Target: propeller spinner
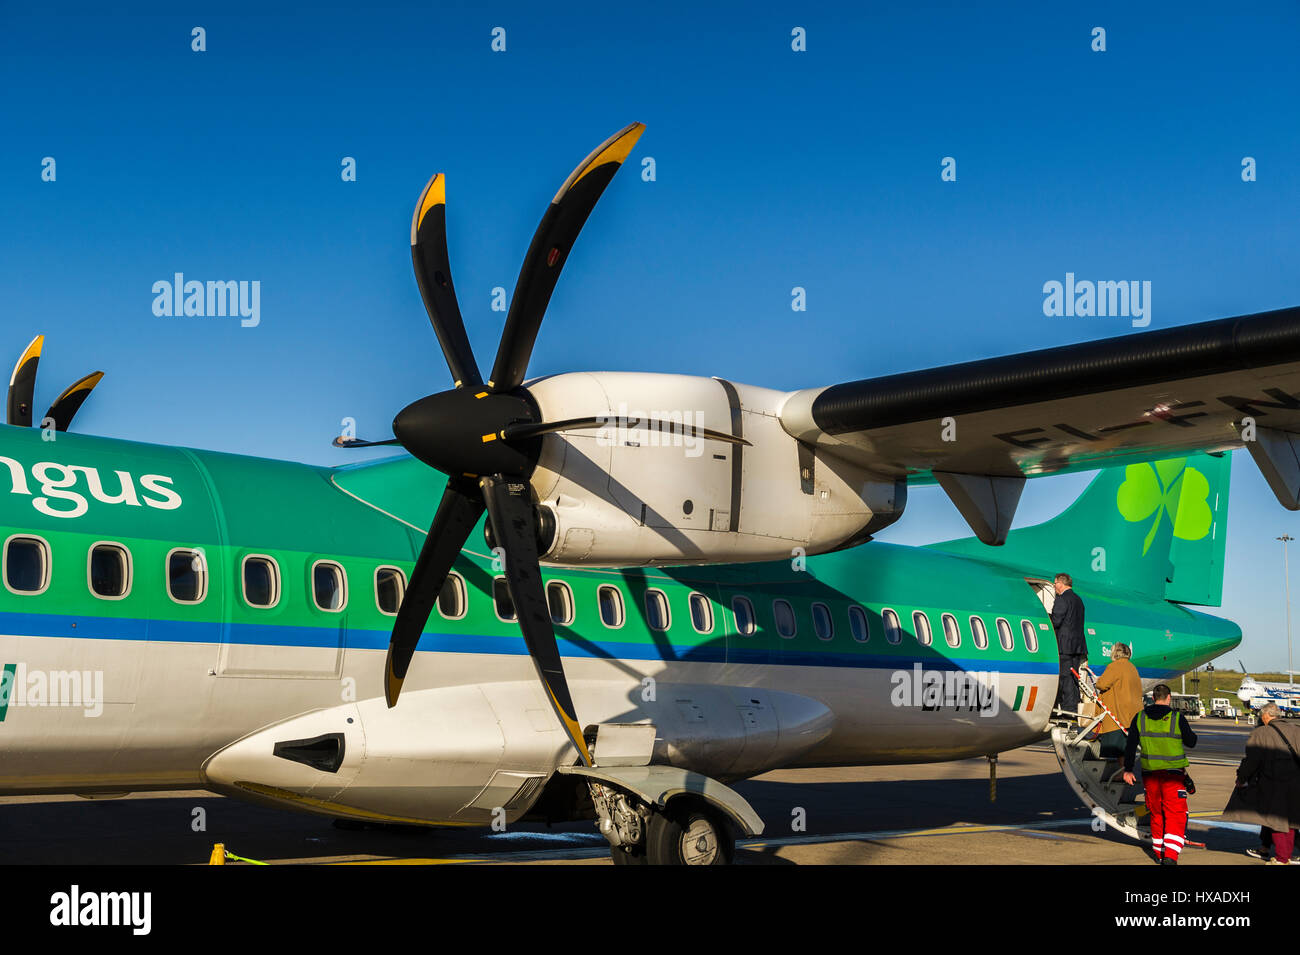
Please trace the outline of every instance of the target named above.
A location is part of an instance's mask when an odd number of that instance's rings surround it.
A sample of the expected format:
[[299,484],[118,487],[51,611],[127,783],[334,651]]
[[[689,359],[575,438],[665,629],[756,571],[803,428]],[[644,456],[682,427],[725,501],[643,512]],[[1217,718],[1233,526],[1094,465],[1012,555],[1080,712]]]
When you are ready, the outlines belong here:
[[[469,342],[452,283],[445,231],[445,179],[440,173],[432,178],[418,199],[411,229],[412,258],[420,291],[452,377],[453,388],[415,401],[398,413],[393,423],[394,439],[414,456],[450,477],[411,577],[392,632],[386,663],[385,693],[389,707],[396,704],[420,636],[456,557],[486,508],[493,539],[504,549],[506,582],[528,650],[554,710],[586,766],[593,762],[577,718],[555,637],[539,565],[537,508],[531,498],[529,478],[537,464],[543,433],[565,427],[595,427],[585,419],[547,425],[522,382],[547,305],[571,248],[594,206],[645,128],[636,122],[603,142],[568,177],[549,205],[535,233],[518,278],[490,379],[484,384]],[[351,439],[340,446],[361,446],[367,443]]]

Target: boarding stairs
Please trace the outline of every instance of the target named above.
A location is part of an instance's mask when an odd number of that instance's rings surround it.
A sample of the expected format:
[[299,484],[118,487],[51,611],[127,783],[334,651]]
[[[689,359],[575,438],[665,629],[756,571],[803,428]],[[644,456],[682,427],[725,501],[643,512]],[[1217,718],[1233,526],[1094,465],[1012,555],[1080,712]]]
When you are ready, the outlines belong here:
[[1082,696],[1092,706],[1085,705],[1084,710],[1095,711],[1095,715],[1072,714],[1058,708],[1054,711],[1050,729],[1051,740],[1063,774],[1074,792],[1089,808],[1095,819],[1100,819],[1107,826],[1137,841],[1150,843],[1150,835],[1145,823],[1144,795],[1140,787],[1127,784],[1123,778],[1123,757],[1101,757],[1099,740],[1088,738],[1108,715],[1098,699],[1093,674],[1085,666],[1079,679]]

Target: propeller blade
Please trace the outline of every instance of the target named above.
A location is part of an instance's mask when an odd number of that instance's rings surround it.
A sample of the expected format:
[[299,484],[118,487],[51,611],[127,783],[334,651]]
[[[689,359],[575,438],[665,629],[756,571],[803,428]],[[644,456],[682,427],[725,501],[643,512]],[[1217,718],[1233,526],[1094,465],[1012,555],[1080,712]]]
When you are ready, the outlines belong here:
[[14,368],[9,386],[8,397],[7,424],[28,427],[32,425],[32,405],[37,368],[43,344],[43,335],[37,335],[26,348]]
[[445,178],[440,172],[429,181],[417,202],[411,228],[411,252],[418,286],[456,387],[481,385],[482,379],[469,342],[451,278],[445,227]]
[[394,438],[378,441],[369,441],[353,437],[346,437],[341,435],[334,438],[332,442],[333,446],[341,448],[352,448],[369,447],[387,445],[394,445],[399,443],[398,439]]
[[72,419],[86,399],[104,376],[103,372],[95,371],[76,381],[57,397],[47,411],[44,419],[54,420],[56,431],[65,432],[69,429]]
[[522,383],[543,316],[570,249],[603,191],[628,155],[645,128],[642,123],[633,123],[601,144],[566,179],[543,216],[527,252],[514,292],[488,386],[496,391],[511,391]]
[[521,423],[508,425],[497,436],[505,442],[521,441],[549,433],[576,430],[597,430],[605,428],[617,428],[629,431],[639,430],[658,431],[690,437],[700,437],[737,445],[751,446],[749,441],[731,434],[660,419],[644,419],[609,416],[578,418],[552,422]]
[[529,488],[527,481],[498,475],[480,480],[495,541],[505,550],[504,570],[509,591],[524,639],[552,706],[586,766],[591,766],[593,762],[578,721],[557,645],[540,570],[535,534],[536,515],[528,496]]
[[472,479],[460,477],[449,480],[410,579],[393,628],[385,667],[385,696],[389,708],[395,705],[417,644],[454,561],[483,512],[484,502]]

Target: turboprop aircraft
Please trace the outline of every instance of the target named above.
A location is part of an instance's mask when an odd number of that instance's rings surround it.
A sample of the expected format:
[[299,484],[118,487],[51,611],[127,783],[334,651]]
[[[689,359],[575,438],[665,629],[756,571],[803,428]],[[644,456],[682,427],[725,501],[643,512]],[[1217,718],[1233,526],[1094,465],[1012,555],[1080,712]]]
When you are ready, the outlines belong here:
[[[418,198],[410,235],[417,281],[454,384],[399,411],[390,440],[337,439],[340,447],[400,443],[408,455],[332,468],[65,433],[12,415],[0,434],[4,590],[0,595],[0,792],[98,794],[197,787],[344,819],[477,827],[529,818],[596,818],[616,862],[720,863],[729,860],[736,835],[760,833],[763,822],[727,783],[780,767],[936,761],[994,754],[1045,738],[1058,685],[1058,655],[1048,615],[1053,573],[1067,569],[1086,603],[1090,657],[1122,639],[1148,684],[1190,669],[1239,644],[1238,626],[1191,608],[1220,603],[1231,449],[1247,447],[1285,507],[1300,509],[1300,308],[788,393],[728,381],[667,374],[574,373],[524,378],[550,294],[579,230],[644,128],[635,123],[606,140],[570,175],[548,207],[525,258],[492,371],[484,382],[456,303],[445,238],[445,180],[435,175]],[[975,536],[918,549],[871,541],[904,513],[908,486],[934,481],[947,492]],[[1042,526],[1010,530],[1025,479],[1083,468],[1102,470],[1075,504]],[[1068,779],[1080,787],[1082,740],[1053,731]],[[1134,806],[1115,788],[1084,797],[1127,826]],[[31,406],[34,374],[14,375],[9,406]]]
[[1252,710],[1257,712],[1262,706],[1269,702],[1275,703],[1286,713],[1300,712],[1300,684],[1263,681],[1255,680],[1242,664],[1243,679],[1238,689],[1237,698]]

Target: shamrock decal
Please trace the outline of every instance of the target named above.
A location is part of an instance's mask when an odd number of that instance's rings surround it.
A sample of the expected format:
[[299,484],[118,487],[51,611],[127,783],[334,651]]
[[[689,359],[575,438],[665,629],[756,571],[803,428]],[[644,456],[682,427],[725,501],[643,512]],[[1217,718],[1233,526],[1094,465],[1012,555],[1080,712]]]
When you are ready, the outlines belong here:
[[1143,555],[1149,550],[1162,520],[1167,512],[1173,528],[1174,537],[1187,540],[1199,540],[1209,533],[1214,517],[1208,503],[1209,483],[1205,476],[1194,467],[1186,467],[1186,457],[1143,464],[1130,465],[1125,468],[1125,480],[1118,490],[1117,497],[1118,510],[1127,522],[1139,522],[1155,515],[1144,542]]

